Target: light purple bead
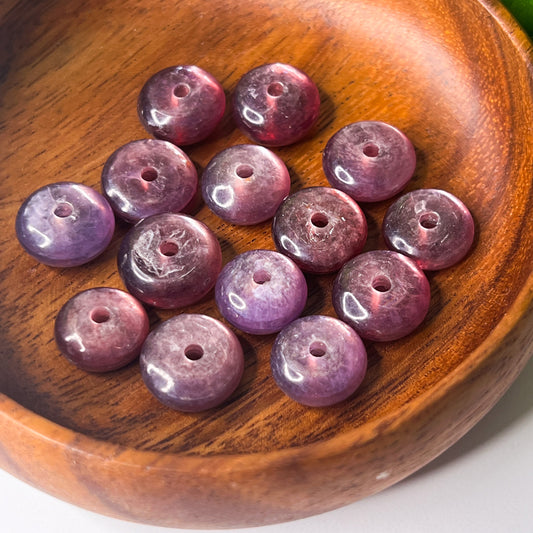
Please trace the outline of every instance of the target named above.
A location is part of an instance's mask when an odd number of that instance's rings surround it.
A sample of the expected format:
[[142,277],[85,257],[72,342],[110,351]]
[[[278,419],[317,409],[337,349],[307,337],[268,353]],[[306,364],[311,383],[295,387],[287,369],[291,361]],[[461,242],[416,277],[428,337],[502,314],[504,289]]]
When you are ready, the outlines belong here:
[[123,291],[112,288],[100,287],[87,290],[77,294],[66,302],[58,313],[55,323],[55,338],[58,348],[68,360],[83,370],[94,372],[105,372],[121,368],[138,357],[143,343],[149,331],[149,322],[147,314],[142,305],[131,295]]
[[292,259],[304,271],[315,273],[323,273],[334,272],[363,249],[367,236],[367,223],[363,212],[354,200],[340,190],[327,187],[312,187],[302,189],[286,198],[276,213],[273,223],[273,236],[277,249]]
[[194,314],[180,314],[162,323],[151,332],[143,346],[140,361],[140,366],[143,380],[150,391],[161,402],[171,408],[187,412],[195,412],[205,410],[220,405],[235,391],[242,377],[244,366],[244,360],[242,348],[235,334],[218,320],[204,315]]
[[364,202],[376,202],[390,198],[402,190],[413,175],[416,164],[416,155],[412,144],[405,134],[396,128],[386,123],[374,121],[363,121],[350,124],[344,127],[330,138],[323,153],[323,168],[327,178],[332,186],[345,192],[357,201]]
[[268,250],[252,250],[238,255],[223,268],[216,283],[215,292],[216,303],[221,313],[231,324],[245,332],[258,335],[278,332],[301,314],[307,299],[307,285],[303,274],[291,259],[277,252]]
[[118,265],[119,273],[129,291],[141,301],[159,308],[172,309],[187,306],[200,300],[212,289],[222,265],[221,248],[215,235],[205,224],[187,215],[166,213],[152,216],[138,222],[127,234],[122,241],[118,255]]
[[290,178],[288,170],[282,160],[271,151],[264,147],[255,145],[237,145],[226,149],[219,153],[209,162],[202,176],[202,194],[205,202],[212,211],[227,222],[240,225],[250,225],[262,222],[272,217],[280,204],[290,191]]
[[386,250],[377,250],[361,254],[344,265],[334,282],[333,291],[333,306],[338,316],[355,330],[361,337],[375,341],[389,341],[396,340],[409,334],[421,324],[429,309],[430,295],[430,287],[427,278],[412,260],[397,252]]
[[383,221],[383,233],[386,243],[390,248],[411,258],[424,270],[437,270],[446,268],[460,261],[467,253],[472,245],[474,237],[474,222],[470,212],[463,202],[448,192],[435,189],[419,189],[403,195],[390,206]]
[[103,191],[114,211],[126,221],[134,223],[151,215],[168,212],[176,213],[185,209],[196,193],[198,180],[195,166],[184,152],[174,145],[166,141],[153,139],[146,139],[131,142],[121,147],[113,153],[104,165],[101,178]]
[[59,182],[44,186],[33,193],[24,201],[17,214],[16,221],[16,232],[19,242],[28,253],[38,261],[53,267],[70,267],[85,264],[101,254],[111,241],[115,226],[114,214],[106,199],[92,188],[78,183],[70,182]]
[[363,343],[354,330],[340,320],[326,316],[314,315],[301,318],[293,322],[279,333],[273,345],[271,355],[271,369],[277,385],[292,399],[307,406],[318,407],[333,405],[346,399],[354,393],[364,379],[367,366],[367,354]]

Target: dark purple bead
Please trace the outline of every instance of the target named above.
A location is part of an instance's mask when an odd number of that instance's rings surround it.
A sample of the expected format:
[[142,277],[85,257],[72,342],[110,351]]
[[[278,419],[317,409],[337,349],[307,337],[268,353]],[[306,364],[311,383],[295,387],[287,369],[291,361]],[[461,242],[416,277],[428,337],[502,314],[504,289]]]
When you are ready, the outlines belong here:
[[273,237],[278,250],[292,259],[304,271],[315,273],[326,273],[336,271],[346,262],[362,251],[367,237],[367,222],[362,211],[354,200],[341,191],[327,187],[312,187],[302,189],[286,198],[276,213],[273,223]]
[[83,370],[94,372],[104,372],[118,369],[136,359],[140,352],[143,343],[149,331],[149,322],[147,314],[142,305],[131,295],[118,289],[101,287],[87,290],[77,294],[65,303],[58,314],[55,323],[55,338],[58,348],[68,360]]
[[288,170],[282,160],[276,155],[265,147],[254,145],[237,145],[226,149],[219,153],[209,162],[202,176],[202,192],[204,200],[210,209],[223,219],[231,223],[241,225],[250,225],[262,222],[272,217],[280,204],[290,191],[290,178]]
[[301,314],[306,303],[307,295],[307,285],[303,274],[291,259],[277,252],[269,250],[252,250],[238,255],[223,268],[217,281],[215,289],[216,304],[226,320],[243,331],[253,334],[266,334],[278,332]]
[[320,98],[318,89],[312,80],[302,71],[290,65],[279,63],[272,63],[255,68],[244,75],[236,86],[233,99],[234,115],[237,125],[252,141],[269,146],[282,146],[291,144],[303,138],[310,130],[318,118],[320,105]]
[[16,224],[16,232],[19,242],[28,253],[38,261],[53,267],[70,267],[85,264],[101,254],[111,241],[115,226],[114,214],[107,200],[92,188],[73,182],[60,182],[47,185],[32,193],[24,202],[17,213]]
[[169,141],[177,145],[189,145],[203,140],[212,133],[222,118],[225,108],[225,95],[222,86],[211,74],[196,66],[185,65],[166,68],[152,76],[143,87],[140,93],[137,106],[139,118],[147,131],[155,137]]
[[389,341],[396,340],[409,334],[421,324],[429,309],[430,295],[430,287],[427,278],[412,260],[397,252],[386,250],[377,250],[358,255],[343,266],[334,283],[333,290],[333,305],[338,316],[355,330],[361,337],[375,341]]
[[352,395],[362,382],[367,369],[367,354],[363,343],[354,330],[340,320],[325,316],[315,315],[301,318],[293,322],[279,333],[273,345],[271,355],[271,367],[274,379],[280,388],[292,399],[307,406],[320,407],[332,405],[342,401]]
[[386,243],[390,248],[411,258],[424,270],[437,270],[446,268],[460,261],[467,253],[472,245],[474,236],[474,222],[468,208],[456,197],[445,191],[433,189],[420,189],[408,193],[399,198],[389,207],[383,222],[383,232]]
[[155,215],[142,220],[133,227],[124,238],[118,253],[118,266],[119,272],[128,290],[141,301],[159,308],[172,309],[186,306],[198,301],[206,295],[213,287],[222,264],[221,248],[215,235],[205,224],[187,215],[170,213]]
[[151,215],[168,212],[176,213],[185,209],[196,193],[198,180],[195,166],[184,152],[174,145],[166,141],[153,139],[146,139],[131,142],[121,147],[112,154],[104,166],[101,178],[103,191],[114,211],[126,221],[134,223]]
[[386,123],[374,121],[365,121],[348,124],[330,138],[323,153],[323,168],[327,178],[332,186],[345,192],[358,202],[376,202],[390,198],[402,190],[413,175],[416,164],[416,156],[412,143],[400,130]]

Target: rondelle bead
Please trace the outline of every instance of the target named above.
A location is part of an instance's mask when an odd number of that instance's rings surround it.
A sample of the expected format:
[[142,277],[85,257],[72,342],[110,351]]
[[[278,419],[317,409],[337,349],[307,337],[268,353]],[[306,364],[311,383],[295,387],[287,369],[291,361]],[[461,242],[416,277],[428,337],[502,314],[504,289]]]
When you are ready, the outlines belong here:
[[281,159],[271,151],[264,147],[255,145],[236,145],[223,150],[214,157],[205,168],[202,177],[202,194],[205,202],[212,211],[220,217],[228,222],[239,225],[250,225],[262,222],[272,217],[280,204],[290,191],[290,177],[287,168]]
[[363,212],[354,200],[342,191],[327,187],[312,187],[302,189],[286,198],[275,215],[272,228],[274,241],[278,250],[289,257],[304,271],[314,273],[323,273],[334,272],[363,249],[367,236],[367,223]]
[[314,315],[297,319],[279,333],[273,345],[271,355],[271,367],[274,379],[283,392],[296,401],[307,406],[320,407],[332,405],[344,400],[353,394],[362,382],[367,369],[367,355],[363,342],[353,329],[338,319],[326,316]]
[[122,242],[118,254],[118,270],[128,290],[140,300],[158,308],[174,309],[197,302],[212,289],[222,265],[221,248],[215,235],[205,224],[187,215],[166,213],[152,216],[140,221],[127,233]]
[[396,340],[409,334],[421,324],[429,309],[430,295],[430,285],[425,275],[412,260],[401,254],[388,250],[376,250],[361,254],[346,263],[337,276],[333,288],[333,306],[338,316],[355,330],[361,337],[375,341],[389,341]]
[[383,220],[383,233],[385,241],[390,248],[411,258],[424,270],[437,270],[446,268],[460,261],[467,253],[472,245],[474,237],[474,222],[470,212],[463,202],[448,192],[435,189],[418,189],[403,195],[390,206]]
[[216,319],[204,315],[194,314],[180,314],[160,324],[150,333],[143,346],[140,358],[140,366],[142,377],[147,387],[156,398],[168,407],[187,412],[195,412],[204,410],[220,405],[235,391],[242,377],[244,366],[243,350],[235,334],[226,326]]
[[198,180],[196,168],[186,154],[180,149],[167,141],[154,139],[146,139],[131,142],[119,148],[112,154],[104,165],[101,178],[103,191],[115,213],[125,220],[134,223],[151,215],[168,212],[176,213],[182,211],[193,198],[197,190]]
[[291,144],[301,139],[307,134],[318,118],[320,105],[320,98],[318,88],[308,75],[293,66],[280,63],[273,63],[254,68],[242,77],[235,88],[233,99],[234,117],[238,127],[253,141],[268,146],[282,146]]
[[53,267],[70,267],[85,264],[101,254],[111,241],[115,226],[114,214],[107,200],[95,190],[82,184],[71,182],[59,182],[44,186],[31,194],[20,207],[16,219],[16,234],[20,243],[27,252],[38,261]]
[[306,303],[307,295],[307,285],[303,274],[291,259],[277,252],[269,250],[252,250],[238,255],[223,268],[216,283],[215,292],[216,303],[221,313],[231,324],[245,332],[253,334],[266,334],[278,332],[301,314]]
[[211,74],[196,66],[185,65],[167,68],[153,75],[144,85],[139,96],[137,108],[139,117],[146,130],[155,137],[169,141],[177,145],[189,145],[203,140],[212,133],[222,118],[225,108],[225,95],[222,86]]
[[100,287],[86,290],[77,294],[66,302],[58,313],[55,323],[55,338],[58,348],[67,359],[81,369],[92,372],[104,372],[118,369],[136,359],[140,352],[143,343],[149,331],[149,322],[147,314],[140,302],[126,292],[114,288]]
[[323,153],[323,169],[330,184],[348,194],[357,201],[366,202],[376,202],[390,198],[402,190],[413,175],[416,164],[416,155],[412,143],[400,130],[386,123],[375,121],[363,121],[350,124],[342,128],[330,138]]

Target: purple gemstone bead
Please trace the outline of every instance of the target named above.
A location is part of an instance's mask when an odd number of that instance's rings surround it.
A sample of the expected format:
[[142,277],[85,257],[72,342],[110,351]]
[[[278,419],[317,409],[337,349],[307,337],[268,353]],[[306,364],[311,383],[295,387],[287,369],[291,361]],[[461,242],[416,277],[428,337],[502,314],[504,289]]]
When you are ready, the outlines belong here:
[[221,313],[231,324],[245,332],[258,335],[278,332],[301,314],[306,303],[307,295],[307,285],[303,274],[291,259],[277,252],[268,250],[253,250],[238,255],[223,268],[216,283],[215,292],[216,303]]
[[78,183],[70,182],[60,182],[47,185],[37,190],[28,197],[19,209],[16,220],[16,232],[19,242],[28,253],[38,261],[53,267],[70,267],[85,264],[101,254],[111,241],[115,226],[114,214],[106,199],[92,188]]
[[94,372],[105,372],[118,369],[133,361],[139,354],[143,343],[149,331],[149,320],[146,312],[140,303],[131,295],[118,289],[101,287],[87,290],[77,294],[65,303],[58,314],[55,323],[55,339],[59,349],[67,359],[83,370]]
[[342,401],[352,395],[362,382],[367,369],[367,354],[363,343],[354,330],[340,320],[325,316],[315,315],[301,318],[293,322],[279,333],[272,347],[271,360],[271,367],[274,379],[280,388],[292,399],[307,406],[320,407],[332,405]]
[[140,93],[137,106],[139,118],[147,131],[155,137],[169,141],[177,145],[189,145],[203,140],[212,133],[222,118],[225,108],[225,95],[222,86],[211,74],[196,66],[185,65],[166,68],[152,76],[143,87]]
[[103,191],[114,211],[126,221],[135,223],[141,219],[156,214],[168,212],[176,213],[185,209],[196,193],[198,180],[195,166],[183,151],[167,141],[151,139],[132,141],[116,150],[105,163],[101,177]]
[[273,237],[278,250],[292,259],[304,271],[315,273],[323,273],[334,272],[350,259],[361,252],[367,237],[367,222],[362,211],[354,200],[341,191],[327,187],[311,187],[302,189],[286,198],[276,213],[273,223]]
[[409,334],[421,324],[429,309],[430,295],[430,287],[427,278],[412,260],[397,252],[386,250],[378,250],[360,254],[344,265],[334,282],[333,291],[333,305],[338,316],[355,330],[361,337],[375,341],[389,341],[396,340]]
[[204,315],[194,314],[180,314],[162,323],[150,333],[143,346],[140,361],[142,377],[147,387],[158,400],[171,408],[187,412],[195,412],[205,410],[219,405],[233,393],[241,380],[244,368],[244,360],[242,348],[235,334],[218,320]]
[[318,88],[304,72],[290,65],[279,63],[272,63],[255,68],[244,75],[236,86],[233,99],[234,117],[238,127],[253,141],[268,146],[282,146],[291,144],[303,138],[310,130],[318,118],[320,105],[320,98]]
[[420,189],[408,193],[399,198],[389,207],[383,222],[383,232],[386,243],[390,248],[411,258],[424,270],[436,270],[446,268],[460,261],[467,253],[472,245],[474,237],[474,221],[467,207],[456,197],[445,191],[433,189]]
[[265,147],[254,145],[237,145],[226,149],[219,153],[209,162],[202,176],[202,194],[205,202],[212,211],[223,219],[233,224],[248,225],[260,223],[272,217],[280,204],[290,191],[290,178],[288,170],[282,160],[276,155]]
[[402,190],[413,175],[416,164],[416,155],[412,143],[401,131],[386,123],[374,121],[364,121],[350,124],[342,128],[329,140],[323,153],[323,168],[327,178],[332,186],[345,192],[357,201],[366,202],[376,202],[390,198]]
[[187,215],[166,213],[152,216],[142,220],[133,227],[124,238],[118,253],[118,266],[119,272],[128,290],[141,301],[159,308],[172,309],[186,306],[199,301],[212,289],[222,265],[221,248],[215,235],[205,224]]

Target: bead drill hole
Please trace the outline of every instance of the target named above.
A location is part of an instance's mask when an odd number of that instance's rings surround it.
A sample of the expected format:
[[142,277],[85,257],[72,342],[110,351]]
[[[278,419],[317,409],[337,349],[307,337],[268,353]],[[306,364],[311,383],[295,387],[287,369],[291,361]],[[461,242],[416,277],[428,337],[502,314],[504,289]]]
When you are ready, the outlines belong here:
[[257,284],[263,284],[266,282],[270,281],[271,278],[269,273],[263,270],[262,270],[255,272],[253,275],[253,281]]
[[419,223],[423,228],[428,229],[433,229],[438,225],[439,221],[439,215],[434,212],[423,213],[419,218]]
[[91,313],[90,317],[92,321],[99,324],[102,323],[106,322],[110,319],[110,315],[109,311],[105,308],[95,308]]
[[314,213],[311,218],[311,222],[315,227],[322,228],[328,225],[328,217],[323,213]]
[[274,82],[269,85],[267,89],[267,93],[271,96],[276,97],[278,97],[283,94],[284,87],[282,83],[278,82]]
[[326,345],[320,341],[316,341],[311,344],[309,348],[309,352],[312,356],[317,357],[323,357],[326,353]]
[[73,210],[72,206],[69,204],[65,202],[61,203],[59,203],[56,207],[54,211],[54,215],[60,218],[64,218],[69,216],[72,214]]
[[379,153],[379,148],[376,144],[372,143],[367,143],[363,148],[363,152],[365,156],[370,157],[377,157]]
[[203,348],[201,346],[194,344],[187,346],[184,351],[185,356],[190,360],[191,360],[195,361],[200,359],[204,354]]
[[390,290],[392,285],[390,279],[385,276],[378,276],[372,281],[372,285],[373,289],[379,292],[386,292]]
[[141,174],[141,178],[145,181],[149,182],[153,181],[158,178],[158,174],[157,170],[151,167],[147,167],[142,170]]
[[237,176],[241,178],[248,178],[252,176],[253,174],[253,169],[250,165],[244,164],[242,164],[237,167],[235,173],[236,171]]
[[177,85],[176,85],[173,92],[176,97],[181,98],[186,97],[190,92],[190,87],[186,84],[179,84]]
[[160,245],[159,249],[162,255],[169,257],[176,255],[178,251],[178,245],[175,243],[171,241],[165,241]]

